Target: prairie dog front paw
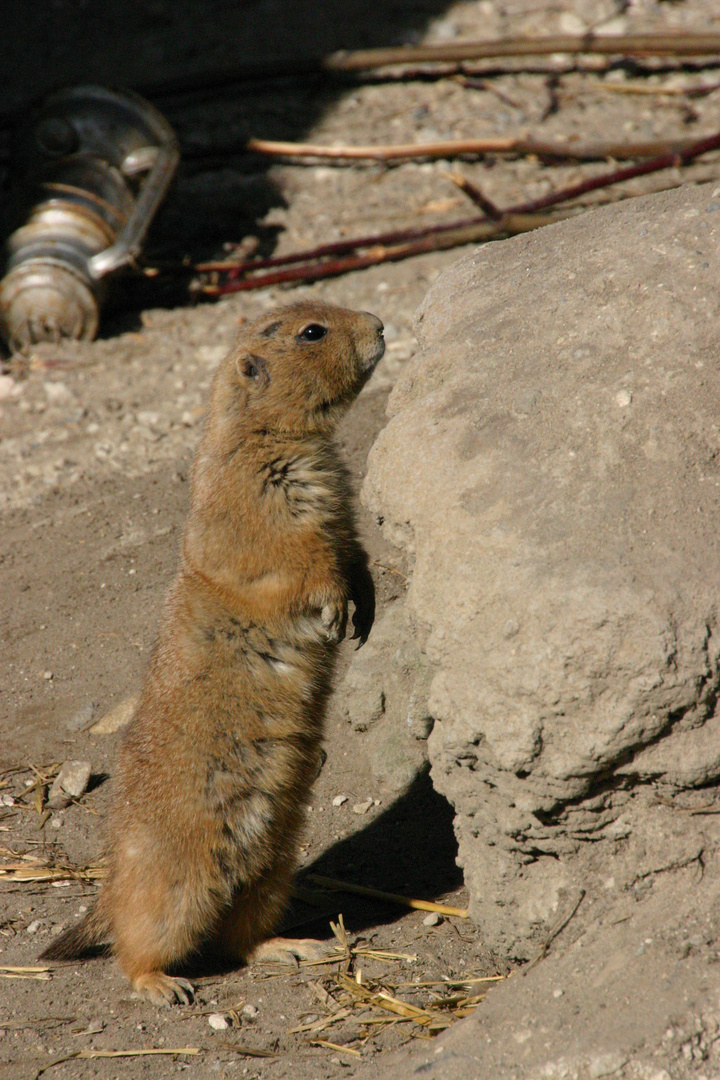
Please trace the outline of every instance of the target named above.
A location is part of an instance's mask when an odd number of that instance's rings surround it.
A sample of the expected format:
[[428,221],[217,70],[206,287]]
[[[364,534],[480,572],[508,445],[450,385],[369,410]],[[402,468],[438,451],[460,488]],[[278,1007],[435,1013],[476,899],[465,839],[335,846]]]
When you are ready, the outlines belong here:
[[331,602],[324,605],[321,610],[321,622],[327,642],[333,644],[343,641],[347,620],[347,604],[343,602]]

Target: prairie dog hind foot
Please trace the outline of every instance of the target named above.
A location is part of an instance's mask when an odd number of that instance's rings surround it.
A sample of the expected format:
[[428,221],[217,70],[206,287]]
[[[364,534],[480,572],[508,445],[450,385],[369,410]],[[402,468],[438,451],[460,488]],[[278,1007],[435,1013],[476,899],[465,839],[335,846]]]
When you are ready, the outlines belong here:
[[336,945],[310,938],[296,939],[292,938],[274,937],[263,942],[255,948],[249,959],[251,963],[260,962],[272,962],[279,963],[298,968],[298,961],[304,961],[315,962],[325,960],[332,955]]

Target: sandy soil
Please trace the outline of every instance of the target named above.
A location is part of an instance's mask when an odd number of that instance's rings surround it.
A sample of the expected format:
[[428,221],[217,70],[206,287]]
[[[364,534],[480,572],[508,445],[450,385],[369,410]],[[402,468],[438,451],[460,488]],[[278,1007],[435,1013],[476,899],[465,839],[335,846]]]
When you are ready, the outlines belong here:
[[[240,320],[302,295],[372,310],[386,322],[387,356],[343,425],[339,438],[359,488],[368,450],[383,424],[386,399],[397,373],[413,354],[412,316],[432,280],[462,252],[457,250],[372,269],[307,288],[239,294],[209,305],[184,303],[175,288],[146,293],[140,310],[133,285],[107,314],[98,342],[43,346],[22,362],[6,358],[0,405],[0,466],[3,717],[0,750],[0,853],[12,864],[27,856],[80,867],[96,864],[102,850],[102,817],[117,735],[93,735],[89,727],[137,689],[173,568],[187,500],[187,476],[213,366],[230,345]],[[329,1014],[323,988],[339,998],[338,965],[283,973],[269,969],[198,973],[196,1005],[162,1012],[133,996],[108,959],[53,968],[50,978],[2,978],[0,990],[0,1076],[30,1078],[51,1067],[52,1077],[226,1076],[319,1078],[351,1074],[360,1056],[380,1055],[428,1033],[417,1024],[363,1025],[377,1010],[358,1011],[318,1033],[289,1030]],[[159,101],[186,146],[227,144],[248,134],[332,142],[402,142],[468,135],[533,133],[537,138],[650,139],[712,132],[720,90],[696,98],[673,90],[718,82],[717,70],[660,70],[649,76],[629,66],[570,71],[561,59],[527,72],[482,72],[470,86],[451,78],[333,88],[282,81]],[[372,22],[358,3],[338,12],[310,13],[274,34],[270,3],[238,9],[218,2],[206,4],[199,38],[192,4],[128,5],[127,25],[102,6],[84,27],[88,49],[77,59],[80,8],[68,2],[56,6],[52,35],[18,18],[13,47],[36,48],[35,89],[71,77],[146,84],[172,73],[228,67],[257,32],[266,55],[293,55],[293,50],[574,30],[615,19],[615,29],[720,29],[709,0],[669,4],[491,2],[374,5]],[[251,158],[188,158],[150,238],[147,258],[207,257],[250,234],[277,253],[346,236],[466,217],[473,209],[446,177],[449,162],[347,167],[272,165]],[[328,722],[327,757],[310,806],[301,869],[456,905],[466,902],[448,807],[424,776],[395,801],[374,779],[362,743],[334,700]],[[352,968],[422,1005],[434,991],[399,985],[505,973],[510,959],[487,955],[480,929],[455,918],[427,927],[423,913],[341,894],[296,904],[287,921],[297,933],[329,936],[328,922],[341,912],[353,940],[414,959],[355,958]],[[86,909],[95,885],[0,881],[0,965],[32,965],[50,937]],[[462,163],[462,171],[503,206],[607,169],[603,164],[553,166],[527,159]],[[70,757],[93,762],[92,787],[79,803],[49,816],[36,808],[33,782]],[[402,595],[411,569],[361,510],[361,522],[377,582],[380,613]],[[197,1048],[198,1055],[59,1060],[80,1051]],[[5,91],[5,108],[27,99],[32,82],[26,69]],[[623,186],[625,196],[675,183],[671,171]],[[689,169],[686,178],[716,178],[719,165],[710,159]],[[622,85],[672,89],[673,93],[617,93]],[[225,1015],[228,1028],[212,1028],[208,1015]],[[352,809],[369,798],[374,804],[361,816]],[[247,1047],[275,1056],[247,1056]],[[314,1036],[337,1046],[312,1046]]]

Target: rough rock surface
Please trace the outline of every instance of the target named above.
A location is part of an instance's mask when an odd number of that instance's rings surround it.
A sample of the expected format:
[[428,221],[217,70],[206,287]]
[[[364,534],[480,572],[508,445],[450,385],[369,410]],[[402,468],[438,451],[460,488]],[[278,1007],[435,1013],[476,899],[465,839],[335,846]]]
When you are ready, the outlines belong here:
[[417,317],[423,351],[391,396],[392,419],[373,450],[365,496],[391,535],[413,549],[416,561],[409,599],[411,615],[427,635],[424,652],[439,669],[430,688],[430,711],[437,721],[429,743],[435,784],[456,806],[459,840],[475,917],[485,925],[494,944],[528,956],[528,940],[556,911],[560,895],[580,876],[599,841],[620,854],[655,834],[661,810],[649,806],[661,786],[665,795],[714,782],[720,773],[720,718],[716,714],[720,645],[717,628],[720,456],[719,273],[720,192],[704,187],[636,200],[479,251],[455,264],[432,288]]
[[420,771],[427,768],[426,740],[432,728],[428,707],[428,697],[434,669],[407,631],[403,601],[396,601],[374,626],[371,637],[361,650],[355,652],[339,693],[346,718],[357,732],[366,733],[365,748],[373,775],[381,785],[384,794],[398,795],[407,789]]
[[406,607],[417,645],[436,669],[428,699],[434,726],[429,742],[433,783],[451,800],[473,915],[491,948],[522,959],[552,955],[493,993],[471,1021],[446,1036],[421,1069],[433,1076],[464,1077],[493,1064],[504,1075],[654,1075],[661,1066],[695,1068],[712,1054],[718,1036],[717,905],[712,879],[717,868],[720,758],[720,636],[717,624],[719,586],[720,390],[720,190],[711,185],[638,199],[479,250],[455,264],[432,288],[417,315],[422,354],[406,371],[390,399],[391,420],[373,449],[363,498],[416,561]]

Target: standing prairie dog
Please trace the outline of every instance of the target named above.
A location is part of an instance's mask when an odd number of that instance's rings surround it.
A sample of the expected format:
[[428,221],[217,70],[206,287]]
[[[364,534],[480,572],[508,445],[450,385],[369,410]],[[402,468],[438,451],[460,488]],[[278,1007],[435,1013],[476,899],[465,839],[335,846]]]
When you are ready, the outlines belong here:
[[354,636],[365,642],[374,618],[374,585],[353,522],[349,482],[330,436],[384,352],[383,325],[374,315],[307,301],[271,313],[243,327],[235,350],[221,363],[213,381],[205,430],[193,465],[190,506],[179,570],[171,587],[135,715],[120,747],[108,823],[109,877],[90,913],[46,949],[44,959],[72,959],[109,940],[126,977],[155,1003],[188,1002],[193,989],[186,980],[165,973],[205,947],[243,963],[253,956],[312,955],[318,943],[268,938],[286,905],[308,793],[318,770],[323,723],[337,644],[344,637],[348,600],[354,601]]

